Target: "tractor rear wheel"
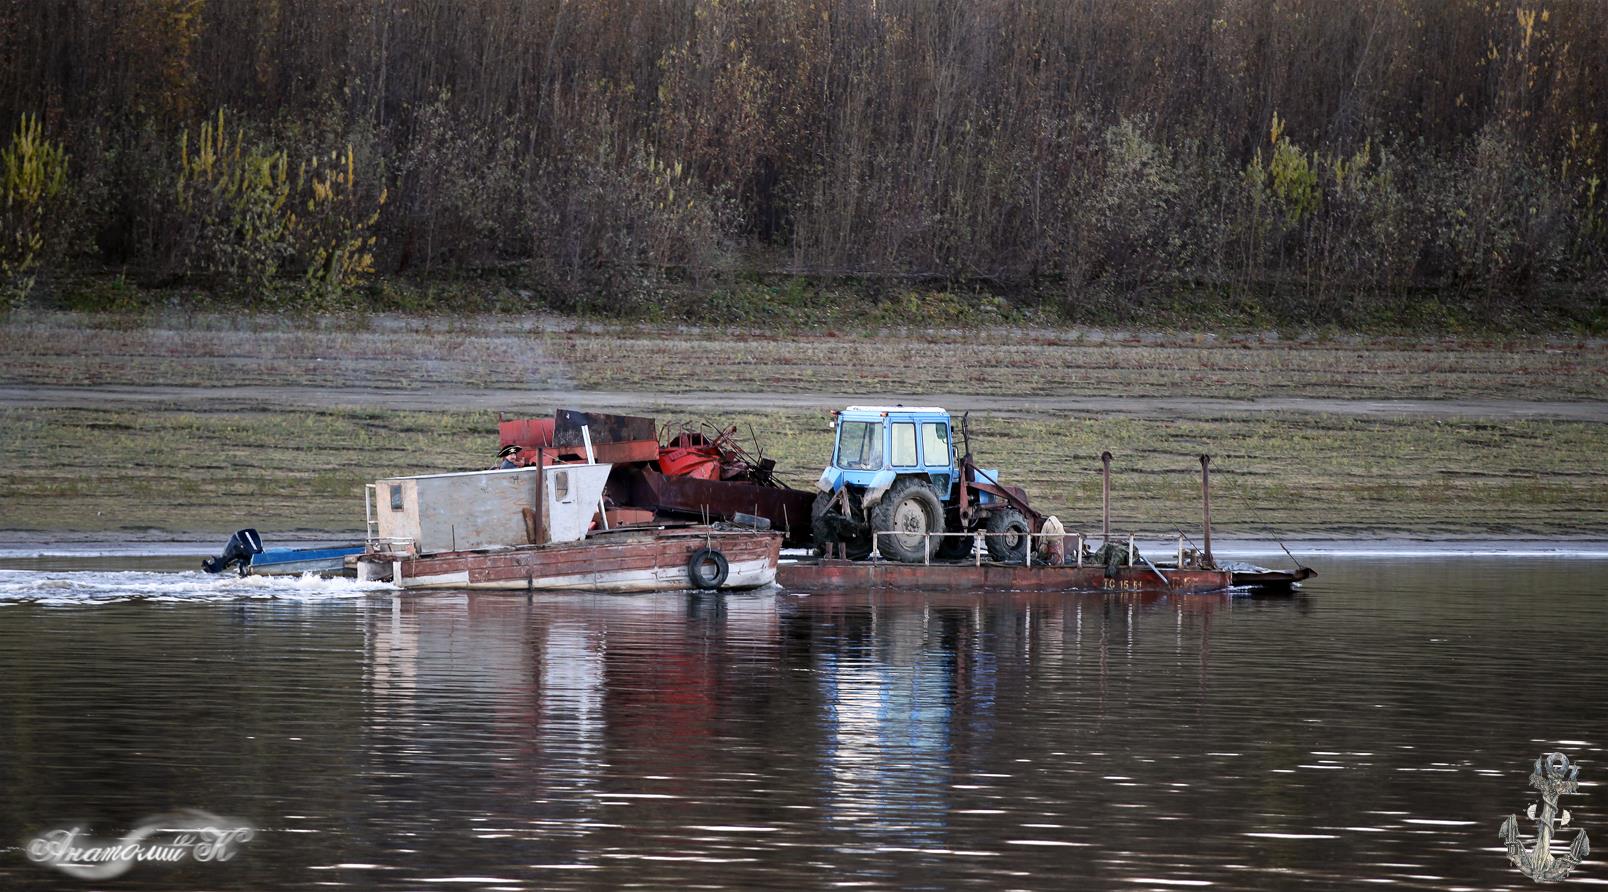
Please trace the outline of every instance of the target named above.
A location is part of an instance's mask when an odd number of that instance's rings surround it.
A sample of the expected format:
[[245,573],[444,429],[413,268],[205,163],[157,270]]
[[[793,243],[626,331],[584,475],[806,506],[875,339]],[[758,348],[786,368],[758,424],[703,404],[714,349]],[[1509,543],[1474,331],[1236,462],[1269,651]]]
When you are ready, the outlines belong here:
[[928,559],[935,542],[926,534],[942,531],[944,514],[941,502],[931,487],[919,478],[907,477],[897,481],[871,511],[871,527],[876,532],[889,534],[877,536],[877,548],[885,555],[901,562],[920,563]]
[[1015,509],[1007,508],[989,515],[986,523],[988,552],[991,559],[1000,563],[1020,563],[1025,562],[1030,540],[1028,524],[1023,515]]

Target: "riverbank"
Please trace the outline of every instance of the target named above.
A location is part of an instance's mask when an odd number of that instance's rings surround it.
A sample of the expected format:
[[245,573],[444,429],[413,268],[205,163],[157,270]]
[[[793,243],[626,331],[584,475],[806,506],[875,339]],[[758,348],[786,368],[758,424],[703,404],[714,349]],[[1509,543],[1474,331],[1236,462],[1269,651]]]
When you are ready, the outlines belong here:
[[41,314],[0,327],[0,529],[49,533],[160,530],[216,535],[247,524],[275,530],[355,530],[362,526],[361,485],[383,475],[485,468],[496,450],[496,412],[546,414],[561,405],[656,414],[662,422],[704,417],[754,431],[791,485],[809,487],[831,447],[826,410],[854,401],[938,401],[971,414],[973,449],[1075,530],[1098,527],[1098,453],[1115,452],[1115,524],[1143,535],[1199,527],[1198,454],[1214,455],[1214,516],[1221,537],[1608,537],[1608,404],[1597,398],[1608,373],[1608,346],[1596,341],[1311,339],[1086,331],[885,331],[874,337],[716,329],[603,327],[562,319],[378,317],[355,324],[348,320],[188,316],[136,322],[72,314]]
[[993,325],[902,327],[872,325],[837,328],[787,325],[694,326],[603,323],[556,315],[368,315],[324,317],[191,313],[130,315],[36,312],[16,313],[0,321],[0,383],[45,386],[299,387],[428,391],[446,388],[555,391],[626,391],[667,395],[706,390],[768,394],[829,393],[935,393],[1014,397],[1071,396],[1247,399],[1251,398],[1601,400],[1601,381],[1608,378],[1608,339],[1554,335],[1385,337],[1359,334],[1194,331]]
[[[1076,530],[1098,526],[1100,450],[1116,453],[1114,515],[1117,528],[1145,533],[1198,527],[1198,453],[1214,454],[1214,508],[1221,535],[1374,535],[1382,531],[1433,536],[1608,535],[1608,472],[1599,459],[1608,444],[1608,426],[1599,423],[1527,419],[1359,418],[1299,413],[1191,420],[1121,417],[997,416],[973,414],[974,450]],[[147,407],[131,410],[0,409],[7,433],[0,443],[0,529],[68,530],[151,529],[226,532],[246,524],[268,529],[360,529],[362,484],[390,474],[456,471],[488,466],[497,444],[494,412],[425,412],[347,409],[198,412]],[[764,433],[761,440],[791,485],[807,488],[831,447],[824,413],[712,413],[723,422]]]

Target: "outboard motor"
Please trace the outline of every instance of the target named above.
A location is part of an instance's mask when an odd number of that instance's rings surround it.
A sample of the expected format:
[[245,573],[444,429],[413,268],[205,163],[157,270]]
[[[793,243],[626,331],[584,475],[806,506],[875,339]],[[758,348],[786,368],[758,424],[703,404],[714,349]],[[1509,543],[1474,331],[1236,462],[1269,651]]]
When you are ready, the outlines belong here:
[[201,568],[206,572],[215,574],[226,572],[233,566],[237,566],[239,575],[245,576],[252,557],[263,552],[260,536],[255,529],[242,529],[232,535],[221,555],[204,559]]

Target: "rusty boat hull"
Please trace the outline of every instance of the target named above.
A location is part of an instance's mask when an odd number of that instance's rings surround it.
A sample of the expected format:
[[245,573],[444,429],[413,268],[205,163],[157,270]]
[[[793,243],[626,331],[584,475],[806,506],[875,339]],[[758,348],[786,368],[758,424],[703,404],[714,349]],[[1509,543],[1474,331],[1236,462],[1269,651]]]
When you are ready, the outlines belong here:
[[778,532],[691,529],[621,530],[593,534],[578,542],[416,555],[372,552],[361,559],[368,567],[367,578],[387,579],[402,589],[502,590],[507,591],[539,590],[638,593],[693,589],[688,565],[694,555],[707,547],[719,552],[727,564],[726,579],[717,587],[722,590],[758,588],[776,582],[782,535]]
[[1234,584],[1234,574],[1229,570],[1132,566],[1120,567],[1115,577],[1107,577],[1103,566],[997,564],[992,562],[911,564],[887,561],[857,561],[818,559],[783,562],[779,567],[776,581],[786,589],[801,592],[827,592],[878,589],[910,590],[932,592],[971,591],[1052,592],[1168,592],[1178,594],[1202,594],[1229,590]]

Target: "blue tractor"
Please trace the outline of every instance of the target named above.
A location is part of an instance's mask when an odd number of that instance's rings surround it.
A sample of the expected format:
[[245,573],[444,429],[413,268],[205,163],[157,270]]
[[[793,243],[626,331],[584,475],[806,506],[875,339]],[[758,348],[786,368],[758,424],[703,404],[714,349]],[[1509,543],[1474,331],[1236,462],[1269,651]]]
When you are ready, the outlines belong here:
[[852,406],[833,414],[836,435],[832,459],[820,478],[811,516],[816,548],[829,557],[840,552],[851,560],[863,560],[875,550],[883,556],[910,563],[971,557],[974,536],[931,537],[928,533],[984,533],[989,558],[1011,564],[1026,560],[1031,534],[1039,532],[1044,517],[1031,507],[1022,488],[1000,485],[997,470],[977,468],[968,447],[964,455],[957,453],[950,413],[935,407]]

